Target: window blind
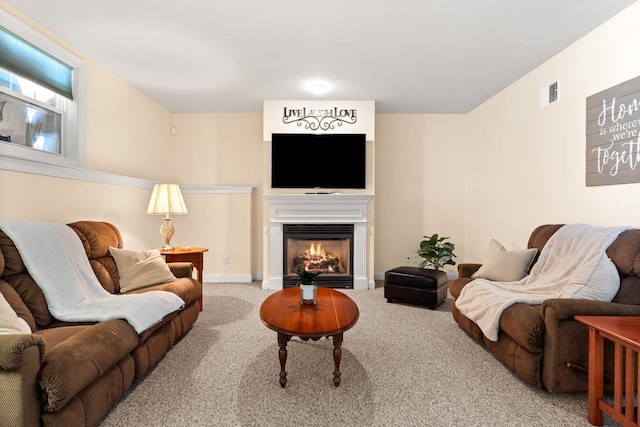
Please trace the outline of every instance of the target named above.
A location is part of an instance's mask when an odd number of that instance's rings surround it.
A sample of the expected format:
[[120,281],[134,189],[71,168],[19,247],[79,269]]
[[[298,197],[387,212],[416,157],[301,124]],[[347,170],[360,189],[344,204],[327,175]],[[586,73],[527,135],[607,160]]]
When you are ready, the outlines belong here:
[[57,59],[14,34],[4,28],[0,27],[0,65],[12,72],[36,82],[45,87],[68,98],[73,100],[73,68]]

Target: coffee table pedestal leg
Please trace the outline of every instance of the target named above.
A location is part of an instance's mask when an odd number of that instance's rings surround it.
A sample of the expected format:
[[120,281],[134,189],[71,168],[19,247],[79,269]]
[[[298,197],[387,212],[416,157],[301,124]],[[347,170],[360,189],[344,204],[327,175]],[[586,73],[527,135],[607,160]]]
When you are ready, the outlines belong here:
[[343,332],[332,336],[334,348],[333,355],[335,368],[334,373],[334,384],[337,388],[339,386],[341,381],[340,364],[342,353],[341,347],[343,340]]
[[279,382],[282,388],[284,388],[286,384],[287,380],[287,374],[285,369],[287,357],[287,343],[291,338],[291,336],[278,332],[279,354],[280,368],[281,366],[280,377]]

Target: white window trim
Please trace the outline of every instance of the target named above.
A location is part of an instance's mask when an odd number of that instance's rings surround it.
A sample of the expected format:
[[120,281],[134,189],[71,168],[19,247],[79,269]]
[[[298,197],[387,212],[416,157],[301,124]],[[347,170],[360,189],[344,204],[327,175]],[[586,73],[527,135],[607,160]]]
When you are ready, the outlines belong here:
[[86,167],[86,68],[84,61],[5,11],[0,10],[0,25],[37,47],[57,58],[73,68],[74,100],[67,103],[66,116],[71,120],[72,126],[65,120],[63,135],[62,155],[40,151],[25,147],[9,144],[0,144],[0,156],[4,165],[10,164],[12,170],[23,167],[29,163],[80,168]]

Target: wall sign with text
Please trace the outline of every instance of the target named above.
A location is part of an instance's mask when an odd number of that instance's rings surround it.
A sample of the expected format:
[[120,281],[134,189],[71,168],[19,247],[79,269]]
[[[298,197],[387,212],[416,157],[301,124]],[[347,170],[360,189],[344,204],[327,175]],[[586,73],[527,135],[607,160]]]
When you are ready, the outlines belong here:
[[333,108],[309,108],[305,107],[297,108],[292,108],[285,106],[283,109],[282,121],[286,124],[294,124],[305,129],[327,131],[334,130],[344,124],[351,125],[357,123],[357,109],[353,108],[339,108],[334,106]]
[[264,141],[270,141],[272,133],[308,133],[319,134],[326,133],[349,134],[366,134],[367,140],[375,140],[375,101],[348,101],[304,100],[300,101],[290,100],[265,100],[263,110],[263,125]]
[[586,186],[596,186],[640,182],[640,76],[588,97],[586,104]]

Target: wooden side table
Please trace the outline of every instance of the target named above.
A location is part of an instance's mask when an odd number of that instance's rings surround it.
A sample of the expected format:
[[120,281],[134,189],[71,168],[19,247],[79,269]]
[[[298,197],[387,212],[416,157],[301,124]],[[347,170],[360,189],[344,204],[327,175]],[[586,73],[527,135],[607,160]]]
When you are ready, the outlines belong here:
[[[624,426],[638,426],[638,419],[634,402],[636,378],[638,374],[640,345],[640,317],[628,316],[575,316],[575,320],[589,326],[588,407],[588,421],[593,425],[603,426],[603,411],[617,422]],[[614,383],[613,406],[603,399],[604,339],[614,342]]]
[[[198,247],[178,247],[171,250],[160,250],[160,253],[164,256],[167,263],[172,262],[191,262],[197,270],[198,281],[204,286],[203,279],[203,254],[208,251],[208,248]],[[201,293],[199,300],[201,312],[203,308],[203,297]]]

